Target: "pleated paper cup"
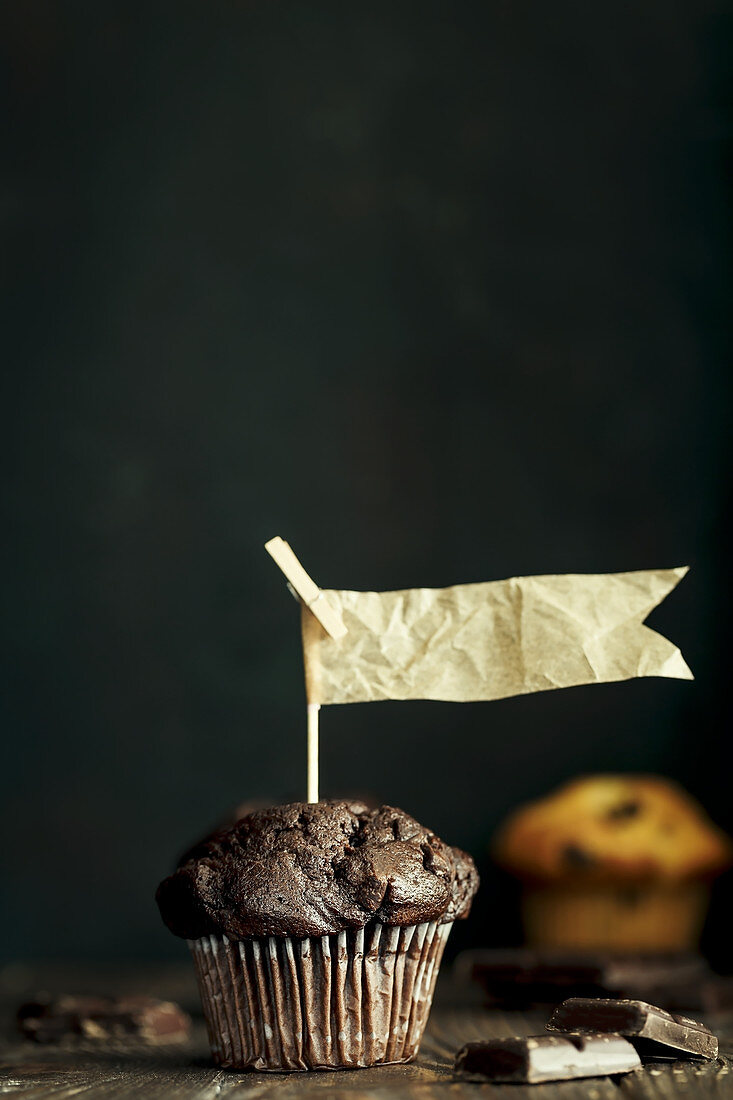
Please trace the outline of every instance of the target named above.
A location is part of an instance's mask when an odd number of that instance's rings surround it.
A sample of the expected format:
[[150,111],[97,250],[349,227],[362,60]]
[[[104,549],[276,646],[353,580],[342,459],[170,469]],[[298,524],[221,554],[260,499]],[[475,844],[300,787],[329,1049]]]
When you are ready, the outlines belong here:
[[562,886],[526,888],[522,900],[522,914],[526,939],[529,946],[624,952],[656,953],[694,950],[698,945],[710,899],[710,888],[707,883],[685,882],[665,884],[646,884],[638,888],[598,884],[585,887]]
[[357,931],[312,938],[271,937],[232,942],[224,936],[210,936],[190,941],[214,1061],[223,1067],[277,1072],[353,1068],[410,1061],[416,1056],[429,1013],[443,949],[452,925],[429,922],[400,928],[375,923]]

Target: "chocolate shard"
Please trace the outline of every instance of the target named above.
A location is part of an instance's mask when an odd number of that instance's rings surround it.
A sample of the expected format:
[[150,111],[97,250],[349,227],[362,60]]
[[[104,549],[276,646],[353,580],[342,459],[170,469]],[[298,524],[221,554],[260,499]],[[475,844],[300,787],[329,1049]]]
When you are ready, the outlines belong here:
[[602,1034],[598,1035],[546,1035],[497,1039],[469,1043],[457,1053],[454,1069],[483,1080],[517,1083],[535,1083],[620,1074],[639,1068],[641,1063],[637,1052],[627,1040],[615,1035]]
[[713,1014],[729,1013],[733,1011],[733,976],[724,977],[713,975],[709,980],[703,983],[700,989],[700,997],[704,1011]]
[[705,1025],[686,1017],[671,1013],[642,1001],[595,998],[570,998],[556,1008],[547,1026],[548,1030],[556,1032],[620,1034],[629,1038],[641,1053],[651,1057],[673,1053],[712,1059],[718,1056],[718,1039]]
[[503,948],[465,951],[456,959],[455,972],[458,982],[470,981],[483,989],[488,1003],[522,1007],[533,1005],[554,1005],[568,997],[605,997],[639,999],[672,1010],[708,1011],[708,1001],[702,995],[703,985],[715,978],[709,965],[701,955],[689,953],[662,954],[658,956],[622,955],[598,952],[555,949]]
[[115,998],[75,995],[64,995],[54,998],[43,998],[24,1004],[18,1009],[17,1021],[20,1032],[27,1038],[38,1043],[52,1043],[70,1041],[85,1042],[134,1041],[152,1044],[180,1041],[190,1035],[191,1019],[175,1002],[164,1001],[140,995]]

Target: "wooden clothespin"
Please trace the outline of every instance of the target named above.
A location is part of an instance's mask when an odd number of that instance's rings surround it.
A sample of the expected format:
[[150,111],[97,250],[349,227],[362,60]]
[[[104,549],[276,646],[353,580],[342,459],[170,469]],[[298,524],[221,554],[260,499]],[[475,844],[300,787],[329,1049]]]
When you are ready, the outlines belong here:
[[323,592],[307,573],[286,541],[278,536],[266,541],[265,548],[282,571],[296,594],[315,616],[329,635],[333,638],[338,639],[346,635],[347,631],[339,613],[334,609],[325,597]]

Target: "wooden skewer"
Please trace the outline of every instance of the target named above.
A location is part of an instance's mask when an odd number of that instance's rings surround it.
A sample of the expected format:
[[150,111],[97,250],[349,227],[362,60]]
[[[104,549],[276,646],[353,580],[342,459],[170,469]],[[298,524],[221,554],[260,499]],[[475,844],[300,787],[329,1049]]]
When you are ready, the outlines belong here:
[[[278,536],[266,542],[265,548],[287,578],[289,590],[306,605],[330,636],[336,640],[348,633],[340,615],[329,603],[324,593],[307,573],[286,541]],[[319,717],[320,703],[307,703],[307,802],[314,803],[319,802]]]
[[320,704],[307,704],[307,802],[316,804],[319,800],[319,716]]

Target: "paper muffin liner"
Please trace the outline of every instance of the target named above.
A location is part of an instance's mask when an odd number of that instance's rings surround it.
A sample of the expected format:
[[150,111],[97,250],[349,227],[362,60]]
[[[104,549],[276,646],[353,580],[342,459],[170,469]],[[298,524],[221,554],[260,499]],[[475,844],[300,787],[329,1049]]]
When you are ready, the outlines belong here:
[[637,952],[666,952],[693,949],[697,947],[709,904],[710,890],[708,883],[688,882],[676,884],[650,884],[637,887],[629,886],[547,887],[526,888],[522,901],[522,913],[526,939],[530,946]]
[[210,936],[190,941],[213,1057],[221,1067],[281,1072],[365,1067],[378,1064],[408,1062],[416,1056],[428,1016],[443,950],[452,925],[433,921],[401,928],[375,923],[357,931],[311,938],[269,937],[232,942],[226,936]]

